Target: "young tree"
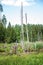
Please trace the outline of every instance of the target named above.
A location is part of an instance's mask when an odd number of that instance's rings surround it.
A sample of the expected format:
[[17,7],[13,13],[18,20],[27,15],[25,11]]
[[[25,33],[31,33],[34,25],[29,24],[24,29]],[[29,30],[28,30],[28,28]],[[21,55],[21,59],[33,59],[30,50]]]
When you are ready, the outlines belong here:
[[1,0],[0,3],[0,23],[2,19],[1,17],[3,16],[1,15],[3,11],[3,7],[1,3]]
[[12,26],[11,25],[10,21],[7,28],[6,40],[7,43],[11,43],[16,42],[16,35],[15,28]]
[[6,27],[7,21],[6,16],[4,14],[2,18],[2,23],[4,27]]
[[5,33],[6,31],[1,22],[0,25],[0,42],[5,42]]
[[0,3],[0,11],[3,12],[3,7]]
[[20,40],[20,36],[21,26],[19,25],[15,25],[15,29],[16,35],[16,41],[19,42]]

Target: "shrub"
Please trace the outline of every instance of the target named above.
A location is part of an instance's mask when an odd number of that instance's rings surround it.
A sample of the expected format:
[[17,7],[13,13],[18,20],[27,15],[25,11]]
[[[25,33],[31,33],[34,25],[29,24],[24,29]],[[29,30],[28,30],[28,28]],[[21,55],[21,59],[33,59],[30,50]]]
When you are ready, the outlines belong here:
[[18,53],[22,53],[23,51],[22,47],[19,45],[18,46],[17,51]]
[[37,44],[36,46],[36,50],[39,51],[41,49],[43,49],[43,44]]
[[0,52],[5,52],[5,49],[1,48],[0,47]]

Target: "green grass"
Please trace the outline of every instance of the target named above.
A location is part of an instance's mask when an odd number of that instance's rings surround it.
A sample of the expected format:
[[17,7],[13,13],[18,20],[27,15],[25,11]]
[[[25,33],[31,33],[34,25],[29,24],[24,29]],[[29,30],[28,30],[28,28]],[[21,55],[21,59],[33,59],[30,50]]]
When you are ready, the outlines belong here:
[[[20,54],[16,55],[12,54],[14,55],[9,54],[7,55],[0,54],[0,65],[43,65],[43,53],[33,53],[35,54],[31,53],[27,53],[23,54],[22,51],[23,51],[21,47],[22,46],[18,46],[18,50],[16,50],[22,54],[18,55]],[[10,51],[11,47],[13,44],[9,44],[5,45],[6,46],[8,46],[4,48],[4,45],[5,44],[0,44],[0,52],[1,52],[5,51],[5,54],[7,50],[7,53]],[[36,49],[38,49],[43,48],[43,44],[39,43],[41,44],[37,43],[36,42],[37,46]],[[30,50],[35,49],[34,46],[34,44],[31,45],[30,43],[31,47],[30,45]],[[26,49],[28,49],[27,47]]]
[[39,53],[41,54],[27,54],[20,56],[14,55],[8,56],[10,55],[6,56],[0,56],[0,65],[43,65],[43,53]]

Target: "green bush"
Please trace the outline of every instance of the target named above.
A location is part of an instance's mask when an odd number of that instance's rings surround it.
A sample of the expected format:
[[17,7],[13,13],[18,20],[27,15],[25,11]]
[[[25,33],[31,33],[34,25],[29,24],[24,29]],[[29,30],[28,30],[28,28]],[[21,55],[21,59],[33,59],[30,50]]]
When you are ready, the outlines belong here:
[[5,49],[1,48],[0,47],[0,52],[5,52]]
[[43,49],[43,44],[37,44],[36,46],[36,50],[39,51],[41,49]]
[[22,47],[19,45],[17,49],[17,51],[18,53],[22,53],[23,51]]

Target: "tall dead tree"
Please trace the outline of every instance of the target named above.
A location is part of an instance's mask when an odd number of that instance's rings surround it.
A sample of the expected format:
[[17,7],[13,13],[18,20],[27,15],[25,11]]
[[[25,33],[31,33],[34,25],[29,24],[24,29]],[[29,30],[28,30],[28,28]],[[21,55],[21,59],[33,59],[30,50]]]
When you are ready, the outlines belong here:
[[21,39],[22,49],[24,45],[24,35],[23,24],[23,2],[21,2]]
[[25,13],[26,25],[26,30],[27,38],[27,42],[29,42],[29,38],[28,31],[27,20],[27,13]]

